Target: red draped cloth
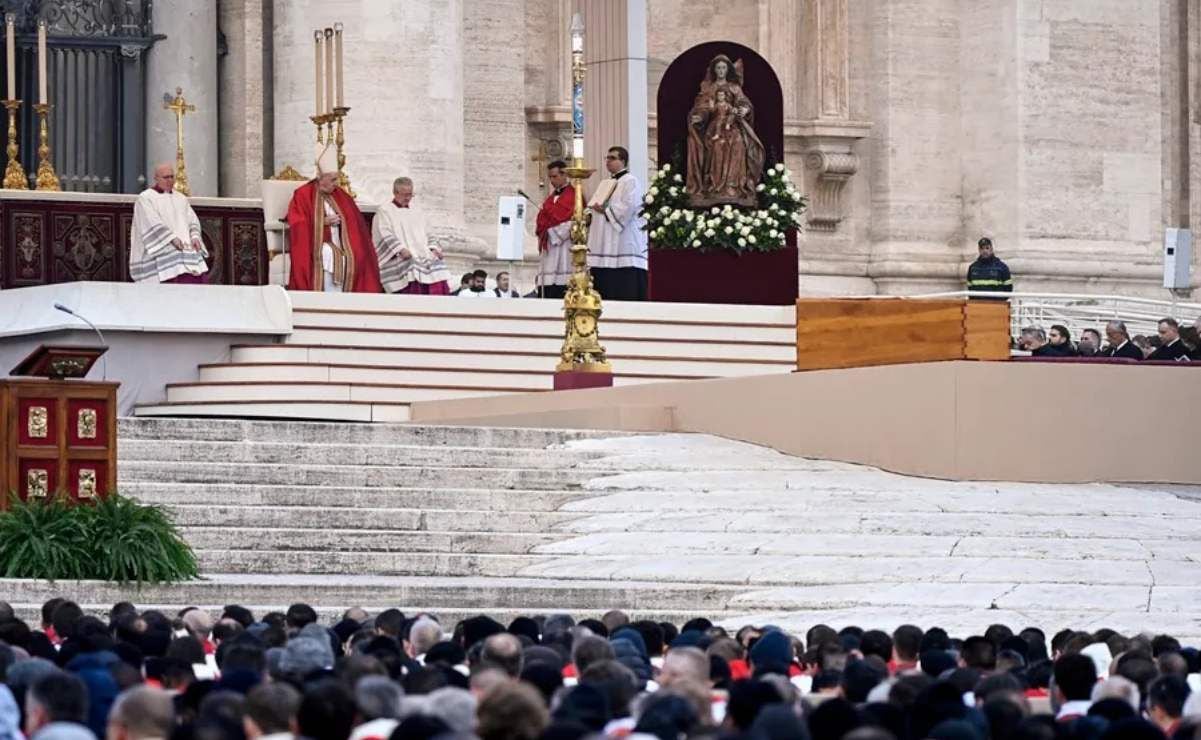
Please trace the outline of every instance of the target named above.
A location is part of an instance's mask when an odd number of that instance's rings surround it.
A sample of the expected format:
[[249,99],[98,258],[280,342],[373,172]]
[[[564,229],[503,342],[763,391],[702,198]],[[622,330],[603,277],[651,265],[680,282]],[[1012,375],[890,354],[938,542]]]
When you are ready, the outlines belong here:
[[547,233],[549,229],[573,218],[575,201],[575,194],[573,186],[567,184],[557,196],[554,192],[546,198],[537,216],[536,223],[536,234],[538,238],[540,251],[545,252],[549,249]]
[[[322,245],[330,240],[330,228],[325,222],[325,209],[319,206],[320,193],[316,179],[298,188],[294,193],[289,206],[288,216],[291,265],[288,286],[289,290],[324,290],[321,261]],[[376,253],[366,221],[352,198],[339,187],[330,194],[334,210],[340,215],[342,244],[349,252],[346,269],[345,289],[349,292],[376,293],[383,292]]]

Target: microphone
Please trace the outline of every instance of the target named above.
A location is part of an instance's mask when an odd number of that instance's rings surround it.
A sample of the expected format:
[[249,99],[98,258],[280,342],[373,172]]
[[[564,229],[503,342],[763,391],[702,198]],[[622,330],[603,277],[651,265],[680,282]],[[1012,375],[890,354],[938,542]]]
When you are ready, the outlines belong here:
[[[107,346],[103,336],[99,329],[90,321],[85,317],[71,309],[57,302],[53,304],[53,308],[79,319],[85,323],[95,332],[99,339],[102,346]],[[102,369],[102,381],[106,380],[107,376],[107,354],[101,355]]]
[[524,192],[524,190],[519,187],[516,191],[517,194],[525,198],[536,210],[540,210],[540,208],[530,196]]

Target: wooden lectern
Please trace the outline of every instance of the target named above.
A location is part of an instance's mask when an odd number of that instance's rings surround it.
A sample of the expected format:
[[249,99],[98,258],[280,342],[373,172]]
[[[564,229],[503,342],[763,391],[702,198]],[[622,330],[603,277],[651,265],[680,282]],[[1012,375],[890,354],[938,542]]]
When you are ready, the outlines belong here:
[[116,394],[119,383],[83,380],[97,359],[108,350],[102,346],[48,346],[42,345],[11,371],[12,377],[0,381],[0,433],[4,437],[0,449],[0,510],[7,507],[9,494],[15,492],[21,499],[44,498],[62,490],[74,503],[108,495],[116,487]]

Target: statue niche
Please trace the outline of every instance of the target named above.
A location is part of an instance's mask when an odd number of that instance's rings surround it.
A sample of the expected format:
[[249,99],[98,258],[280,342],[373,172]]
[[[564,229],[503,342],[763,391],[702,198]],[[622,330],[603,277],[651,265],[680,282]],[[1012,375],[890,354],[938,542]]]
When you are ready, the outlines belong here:
[[754,130],[755,106],[743,90],[744,72],[742,61],[733,62],[724,54],[717,54],[708,64],[706,73],[688,116],[687,133],[687,174],[686,187],[692,206],[697,208],[726,204],[754,207],[757,203],[757,188],[763,173],[766,157],[765,147]]

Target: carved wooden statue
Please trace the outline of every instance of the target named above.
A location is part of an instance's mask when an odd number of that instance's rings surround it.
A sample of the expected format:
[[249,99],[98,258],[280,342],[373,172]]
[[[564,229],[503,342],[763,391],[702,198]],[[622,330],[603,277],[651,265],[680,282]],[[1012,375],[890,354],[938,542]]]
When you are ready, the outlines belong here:
[[686,187],[693,207],[706,207],[719,204],[754,206],[757,202],[756,188],[763,173],[766,155],[765,148],[753,129],[754,106],[743,90],[743,66],[741,60],[732,63],[726,55],[717,55],[711,62],[689,115],[687,177]]

